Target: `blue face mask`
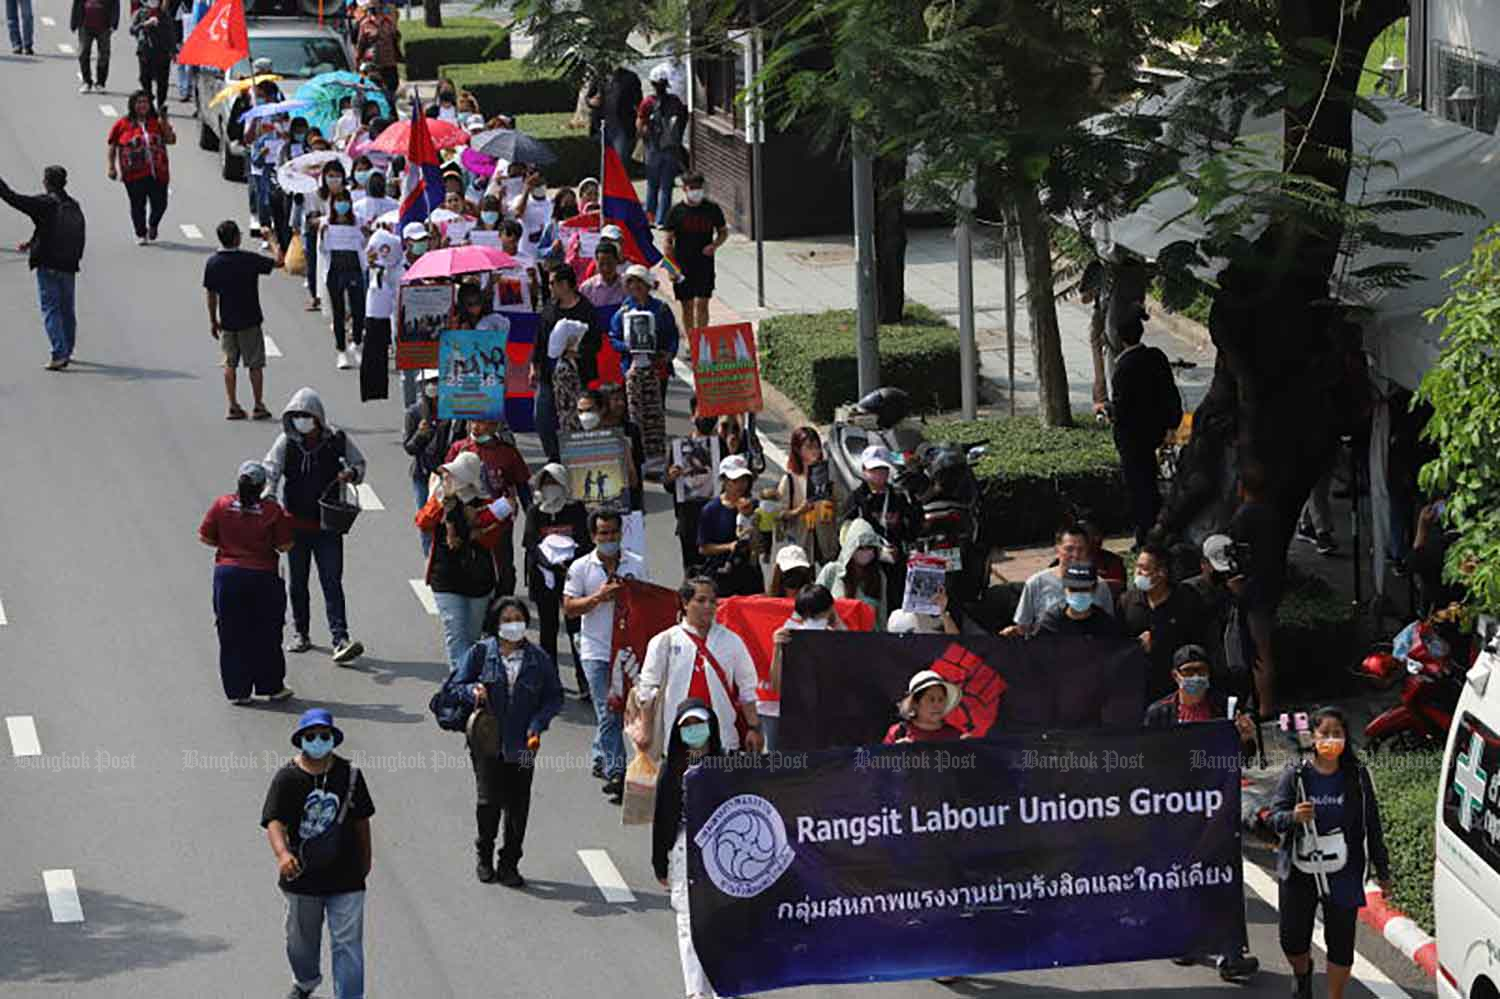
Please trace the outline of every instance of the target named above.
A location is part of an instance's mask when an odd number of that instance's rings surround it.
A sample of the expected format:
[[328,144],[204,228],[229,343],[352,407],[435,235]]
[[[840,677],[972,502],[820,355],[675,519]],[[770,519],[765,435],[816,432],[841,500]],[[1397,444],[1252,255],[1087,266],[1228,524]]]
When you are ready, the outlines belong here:
[[354,175],[356,183],[362,186],[366,184],[370,177],[372,172],[371,170],[355,170]]
[[1068,608],[1076,613],[1082,613],[1088,611],[1094,602],[1092,593],[1085,591],[1075,591],[1066,593],[1065,599]]
[[597,543],[597,551],[602,555],[610,557],[618,555],[620,551],[620,541],[609,541]]
[[681,726],[679,730],[683,743],[691,748],[700,748],[708,742],[710,734],[710,725],[705,722],[695,722]]
[[1142,592],[1149,592],[1153,586],[1153,582],[1150,576],[1142,574],[1137,574],[1134,578],[1134,585],[1136,589]]
[[493,210],[481,210],[480,217],[484,224],[491,225],[495,224],[499,220],[500,212]]
[[1207,676],[1187,676],[1180,679],[1180,688],[1183,694],[1192,697],[1200,697],[1207,693],[1211,679]]
[[333,750],[334,742],[332,735],[320,737],[304,737],[301,743],[304,753],[312,759],[323,759]]
[[346,200],[339,200],[334,202],[334,206],[337,211],[341,213],[347,213],[351,207],[351,203]]

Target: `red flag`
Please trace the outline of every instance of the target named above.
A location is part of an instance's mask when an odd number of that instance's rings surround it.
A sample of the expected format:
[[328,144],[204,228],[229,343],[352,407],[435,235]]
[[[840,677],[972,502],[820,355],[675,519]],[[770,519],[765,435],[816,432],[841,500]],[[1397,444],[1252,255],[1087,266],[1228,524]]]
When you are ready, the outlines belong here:
[[626,169],[617,152],[611,147],[606,147],[604,154],[604,171],[601,189],[603,214],[608,219],[615,220],[633,237],[648,266],[655,266],[662,257],[661,251],[655,246],[647,218],[631,183]]
[[[769,671],[775,648],[773,636],[794,612],[794,599],[763,596],[737,596],[719,600],[716,618],[718,622],[736,633],[744,643],[756,667],[759,679],[757,691],[759,700],[779,702],[779,694],[769,688]],[[835,599],[835,610],[849,631],[872,631],[874,626],[874,613],[869,604],[857,599]]]
[[662,586],[627,578],[616,595],[611,648],[611,668],[609,710],[618,713],[624,711],[625,697],[639,674],[647,643],[657,634],[673,626],[677,621],[679,602],[676,591]]
[[183,65],[212,66],[224,71],[249,56],[250,50],[242,0],[217,0],[181,46],[176,62]]

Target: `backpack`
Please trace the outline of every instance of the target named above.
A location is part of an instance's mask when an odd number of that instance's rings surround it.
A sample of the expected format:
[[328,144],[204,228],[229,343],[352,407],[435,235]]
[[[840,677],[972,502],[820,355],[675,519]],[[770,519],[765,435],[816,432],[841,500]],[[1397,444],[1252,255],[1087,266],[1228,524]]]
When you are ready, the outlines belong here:
[[462,685],[452,682],[451,678],[442,683],[429,700],[429,710],[433,715],[439,727],[446,731],[465,732],[471,709],[460,693]]
[[81,207],[77,201],[65,195],[57,198],[57,206],[48,240],[48,255],[59,264],[71,264],[76,268],[83,255],[85,246],[85,220]]
[[674,95],[668,94],[665,98],[657,100],[653,108],[648,125],[648,132],[653,146],[659,151],[667,151],[678,152],[684,149],[683,141],[686,124],[686,109],[681,100]]

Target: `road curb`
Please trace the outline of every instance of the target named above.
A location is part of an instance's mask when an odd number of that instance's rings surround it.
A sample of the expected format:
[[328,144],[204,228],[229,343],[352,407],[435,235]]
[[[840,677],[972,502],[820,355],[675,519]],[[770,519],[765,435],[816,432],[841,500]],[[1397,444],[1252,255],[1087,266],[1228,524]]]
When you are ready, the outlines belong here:
[[1358,911],[1360,920],[1377,932],[1392,946],[1407,957],[1430,977],[1435,977],[1437,970],[1437,956],[1436,941],[1404,913],[1387,903],[1380,888],[1374,884],[1366,884],[1366,905]]

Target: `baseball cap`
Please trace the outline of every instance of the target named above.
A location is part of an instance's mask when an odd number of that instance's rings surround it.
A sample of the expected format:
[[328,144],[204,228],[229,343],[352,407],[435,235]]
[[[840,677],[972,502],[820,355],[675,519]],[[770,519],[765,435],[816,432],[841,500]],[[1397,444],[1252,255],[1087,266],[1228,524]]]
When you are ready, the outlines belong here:
[[865,448],[861,454],[861,467],[866,470],[881,468],[894,469],[892,454],[885,448],[879,445],[870,445]]
[[1068,566],[1063,577],[1064,588],[1070,590],[1093,590],[1098,582],[1096,571],[1091,563],[1075,563]]
[[402,237],[409,240],[418,240],[427,238],[428,234],[427,226],[420,222],[410,222],[402,230]]
[[238,477],[251,480],[258,485],[264,485],[267,480],[267,471],[263,464],[255,460],[248,460],[239,465]]
[[803,548],[796,544],[787,544],[776,554],[775,566],[784,573],[797,568],[811,568],[811,563]]
[[623,232],[618,225],[610,224],[601,227],[600,234],[602,239],[608,239],[618,244],[623,240]]
[[485,119],[480,115],[476,113],[470,115],[465,119],[464,124],[465,130],[473,134],[483,131],[485,127]]
[[1233,546],[1233,541],[1229,536],[1222,534],[1215,534],[1206,538],[1202,547],[1202,556],[1216,572],[1233,572],[1233,565],[1230,555],[1230,551]]
[[744,457],[740,455],[730,455],[721,460],[718,471],[720,475],[729,478],[736,478],[754,475]]
[[640,264],[631,264],[626,270],[624,276],[625,280],[635,279],[639,279],[649,286],[654,286],[654,281],[648,268]]
[[690,721],[696,721],[707,722],[711,721],[711,716],[706,708],[695,706],[685,709],[678,719],[678,724]]
[[1172,658],[1172,669],[1176,670],[1189,663],[1210,663],[1209,656],[1203,646],[1196,644],[1188,644],[1177,649]]

